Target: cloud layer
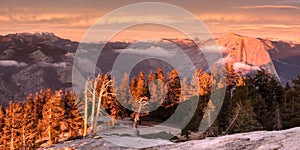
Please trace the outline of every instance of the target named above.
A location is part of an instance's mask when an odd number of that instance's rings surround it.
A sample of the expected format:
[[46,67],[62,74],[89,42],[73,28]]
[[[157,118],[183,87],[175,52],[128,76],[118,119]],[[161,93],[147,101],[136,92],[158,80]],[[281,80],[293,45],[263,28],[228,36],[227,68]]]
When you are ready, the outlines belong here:
[[27,66],[27,64],[22,62],[18,62],[14,60],[0,60],[0,66],[9,67],[13,67],[11,66],[18,67],[23,67]]
[[[281,1],[267,0],[262,2],[254,1],[226,1],[222,2],[218,1],[191,0],[191,1],[184,3],[177,1],[168,1],[168,3],[174,4],[194,13],[215,35],[223,35],[229,32],[236,32],[240,34],[244,34],[258,36],[262,35],[267,37],[274,36],[293,39],[298,39],[297,35],[300,35],[299,27],[300,21],[300,0],[279,0]],[[13,2],[6,0],[0,1],[0,20],[1,26],[0,31],[0,35],[19,32],[34,32],[38,31],[53,32],[60,36],[74,40],[80,41],[85,32],[98,20],[107,13],[114,10],[119,7],[134,3],[140,1],[134,0],[127,2],[123,1],[103,2],[93,0],[88,2],[72,1],[52,1],[40,3],[30,0],[25,2],[18,0]],[[137,14],[127,16],[125,13],[124,15],[104,20],[100,23],[107,25],[107,30],[115,30],[120,24],[135,23],[141,23],[148,20],[154,20],[162,22],[171,22],[181,24],[184,26],[189,27],[190,22],[189,18],[181,18],[176,14],[172,17],[163,15],[159,16],[150,15],[141,15]],[[151,34],[163,37],[167,34],[160,31],[150,30],[146,29],[137,36],[142,38],[148,30]],[[132,37],[131,34],[125,34],[123,39]],[[193,27],[189,30],[193,32]]]

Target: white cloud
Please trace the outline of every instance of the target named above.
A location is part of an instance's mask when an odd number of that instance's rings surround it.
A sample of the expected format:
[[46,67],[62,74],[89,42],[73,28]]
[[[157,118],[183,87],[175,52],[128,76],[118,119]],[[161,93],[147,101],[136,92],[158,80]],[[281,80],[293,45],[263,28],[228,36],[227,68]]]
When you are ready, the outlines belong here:
[[200,49],[203,51],[206,52],[223,52],[228,48],[221,46],[213,45],[211,46],[206,46]]
[[39,66],[44,67],[67,67],[69,63],[65,62],[53,63],[43,62],[39,62]]
[[233,65],[234,70],[237,72],[242,72],[240,73],[245,74],[250,73],[250,72],[259,70],[259,67],[257,66],[251,66],[247,64],[240,62],[235,62]]
[[0,66],[8,67],[12,66],[19,67],[23,67],[27,66],[27,64],[23,62],[18,62],[14,60],[0,60]]
[[153,56],[170,57],[174,56],[178,50],[167,50],[161,47],[157,47],[151,46],[151,47],[143,49],[127,48],[128,49],[118,50],[114,50],[120,52],[127,54],[135,54],[142,55]]
[[61,63],[55,63],[51,64],[51,66],[56,67],[67,67],[68,63],[64,62],[59,62]]

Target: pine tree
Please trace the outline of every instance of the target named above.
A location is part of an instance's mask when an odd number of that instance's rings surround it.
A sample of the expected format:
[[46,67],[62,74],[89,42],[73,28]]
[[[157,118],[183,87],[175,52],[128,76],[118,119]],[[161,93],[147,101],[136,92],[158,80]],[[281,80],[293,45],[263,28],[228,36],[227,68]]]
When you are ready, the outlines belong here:
[[34,106],[32,112],[34,118],[37,122],[37,133],[36,137],[39,141],[40,140],[43,138],[42,135],[43,130],[43,126],[41,122],[42,117],[43,119],[42,113],[44,102],[43,104],[44,100],[43,101],[44,97],[44,94],[41,90],[38,94],[38,91],[37,94],[36,92],[33,100]]
[[210,75],[207,73],[203,73],[203,74],[198,71],[197,75],[198,73],[199,83],[199,93],[201,96],[208,95],[210,93],[212,84],[212,79],[211,75]]
[[190,90],[190,86],[187,79],[185,78],[184,78],[181,84],[181,94],[180,101],[186,101],[187,100],[191,97],[190,92],[191,88]]
[[34,99],[33,100],[34,106],[33,110],[33,114],[36,120],[41,119],[42,119],[42,112],[43,102],[42,98],[43,96],[42,92],[38,93],[38,91],[35,95]]
[[22,141],[21,137],[22,133],[22,126],[23,112],[23,108],[19,101],[17,104],[15,104],[11,101],[8,108],[6,110],[5,125],[3,129],[3,133],[4,133],[2,138],[3,140],[3,148],[6,149],[20,149],[22,146]]
[[248,132],[253,131],[260,130],[263,128],[261,124],[256,119],[256,115],[254,112],[254,110],[250,100],[244,100],[243,102],[239,102],[235,108],[234,109],[235,114],[231,117],[230,122],[232,126],[233,127],[228,128],[229,132],[232,133],[237,133]]
[[0,105],[0,135],[2,135],[2,130],[3,132],[2,128],[4,127],[4,122],[5,114],[3,110],[2,105]]
[[22,123],[22,147],[26,149],[35,148],[35,142],[37,138],[37,129],[38,120],[36,120],[35,116],[32,112],[32,110],[34,109],[34,105],[31,94],[27,99],[27,100],[24,105],[24,110]]
[[14,137],[12,135],[13,133],[13,126],[14,116],[13,114],[14,104],[11,100],[8,106],[5,111],[6,111],[5,116],[4,122],[5,124],[3,130],[3,135],[1,137],[2,145],[1,143],[2,148],[0,149],[15,149],[13,142],[11,145],[11,142],[15,141],[10,139]]
[[80,138],[82,135],[83,124],[83,120],[82,116],[81,116],[77,106],[76,98],[74,92],[68,92],[66,91],[64,95],[65,97],[65,103],[66,117],[68,124],[69,127],[68,132],[68,139],[73,139]]
[[169,74],[168,87],[168,91],[166,97],[165,106],[168,107],[178,104],[181,93],[181,89],[180,80],[177,70],[172,70]]
[[163,80],[158,79],[158,74],[156,73],[150,73],[148,76],[148,87],[150,95],[150,99],[148,100],[149,104],[149,108],[150,110],[154,110],[157,109],[164,100],[166,93],[166,91],[164,87],[164,83]]
[[117,92],[116,92],[118,96],[117,95],[118,101],[120,101],[125,108],[130,109],[131,109],[130,101],[131,97],[131,95],[129,85],[129,77],[127,73],[125,73],[123,77],[122,82],[117,90]]
[[5,124],[5,114],[3,110],[2,105],[0,105],[0,149],[3,149],[2,145],[3,147],[3,144],[2,139],[3,141],[2,137],[4,137],[3,129]]
[[158,68],[157,71],[157,76],[158,80],[159,80],[163,83],[167,82],[166,81],[166,78],[161,68]]
[[136,90],[138,82],[138,79],[135,77],[133,77],[131,81],[130,88],[130,92],[132,96],[129,103],[130,104],[132,108],[130,109],[134,110],[133,106],[135,103],[135,102],[138,98],[137,92],[136,91],[138,90]]
[[216,107],[215,104],[214,105],[212,101],[209,101],[207,105],[203,111],[204,115],[204,119],[205,117],[207,121],[207,126],[211,126],[213,122],[212,119],[213,112],[214,112]]
[[202,72],[202,70],[196,70],[193,75],[191,82],[191,86],[190,95],[195,96],[199,96],[200,90],[200,86],[199,88],[200,83],[199,76],[198,77],[199,72]]
[[44,136],[45,134],[48,138],[49,143],[50,145],[58,142],[59,139],[63,130],[64,130],[67,128],[65,122],[65,112],[64,107],[65,109],[64,102],[62,96],[62,91],[56,91],[54,95],[52,95],[50,99],[46,101],[46,102],[43,108],[42,115],[43,113],[43,118],[42,123],[45,127],[44,128]]
[[281,115],[282,117],[281,111],[279,107],[279,105],[280,104],[276,103],[274,114],[274,118],[273,122],[275,122],[274,126],[273,124],[273,129],[280,130],[281,130],[283,126],[282,123],[282,119]]
[[284,100],[283,105],[280,107],[282,111],[281,115],[283,127],[284,129],[293,127],[298,126],[300,126],[300,116],[299,118],[300,110],[300,76],[297,76],[297,78],[292,80],[293,83],[291,88],[287,88],[287,86],[286,85]]
[[165,100],[167,92],[166,83],[166,78],[163,73],[161,68],[160,67],[157,71],[157,90],[159,94],[157,95],[158,99],[158,100],[160,104]]
[[[284,94],[283,88],[277,80],[269,73],[265,70],[263,69],[259,71],[258,71],[257,75],[254,78],[254,83],[256,91],[255,92],[260,95],[262,99],[259,101],[263,100],[267,110],[262,116],[258,115],[258,119],[262,125],[263,125],[264,129],[271,130],[275,129],[276,126],[273,126],[276,124],[278,128],[279,121],[280,122],[281,122],[280,118],[275,118],[278,117],[281,112],[280,108],[277,109],[277,105],[282,105],[283,103],[283,92]],[[263,109],[259,108],[261,104],[254,104],[255,112],[266,111]],[[279,111],[277,114],[276,111]]]
[[203,111],[203,118],[200,125],[200,131],[205,131],[205,136],[217,136],[218,134],[218,126],[215,121],[213,116],[217,114],[215,113],[216,105],[212,102],[214,101],[209,100],[206,106],[202,111]]
[[139,76],[138,77],[137,83],[136,90],[137,99],[140,99],[138,98],[149,96],[147,95],[148,93],[145,79],[145,75],[144,72],[140,72]]

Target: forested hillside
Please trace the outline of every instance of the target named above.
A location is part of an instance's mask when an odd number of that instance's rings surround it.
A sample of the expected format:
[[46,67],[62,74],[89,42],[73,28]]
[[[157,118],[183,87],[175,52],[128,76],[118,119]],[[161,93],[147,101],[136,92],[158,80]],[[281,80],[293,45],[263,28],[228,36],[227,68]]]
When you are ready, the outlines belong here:
[[[96,77],[87,81],[84,93],[76,93],[62,90],[56,91],[49,89],[40,91],[34,94],[29,95],[27,99],[24,103],[19,102],[17,103],[10,102],[8,107],[4,108],[0,107],[0,149],[35,149],[44,143],[52,144],[73,139],[96,136],[98,132],[102,132],[96,127],[103,123],[115,126],[115,120],[130,117],[135,121],[136,113],[131,110],[136,110],[140,99],[146,100],[148,104],[144,109],[150,111],[144,111],[141,115],[139,121],[142,122],[153,121],[160,123],[164,121],[170,117],[180,103],[189,107],[190,101],[194,101],[197,98],[198,105],[193,117],[189,122],[182,130],[182,135],[188,139],[191,132],[198,132],[201,119],[209,116],[204,115],[206,111],[210,111],[214,109],[216,104],[212,103],[209,99],[214,72],[210,73],[203,72],[201,69],[197,69],[192,79],[184,79],[180,80],[179,73],[175,70],[168,73],[163,73],[161,68],[156,71],[147,75],[142,72],[136,77],[132,77],[129,81],[129,74],[125,74],[122,83],[116,83],[109,74],[100,74]],[[226,93],[222,108],[217,118],[206,132],[202,133],[200,139],[209,136],[214,136],[260,130],[279,130],[293,127],[300,126],[300,82],[300,76],[293,80],[293,84],[282,86],[273,76],[263,69],[259,70],[255,76],[244,76],[234,71],[232,66],[226,66],[227,75],[226,82]],[[106,112],[112,120],[105,122],[99,122],[98,118]],[[167,91],[165,97],[161,94],[163,90]],[[163,101],[158,101],[163,98]]]

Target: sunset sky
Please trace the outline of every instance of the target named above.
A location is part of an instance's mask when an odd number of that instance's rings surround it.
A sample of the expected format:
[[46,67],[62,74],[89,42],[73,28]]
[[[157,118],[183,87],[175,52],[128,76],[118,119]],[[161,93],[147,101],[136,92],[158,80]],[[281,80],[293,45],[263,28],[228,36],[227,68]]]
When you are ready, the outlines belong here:
[[[183,8],[191,12],[199,18],[210,29],[216,38],[232,32],[244,35],[266,38],[276,38],[286,40],[296,40],[300,41],[300,0],[253,0],[249,1],[241,0],[227,0],[223,1],[215,0],[164,0],[159,2],[169,3]],[[27,32],[33,33],[38,31],[41,32],[52,32],[61,37],[79,41],[83,38],[85,32],[99,19],[107,13],[112,11],[120,7],[144,1],[138,0],[113,0],[109,1],[95,0],[80,1],[78,0],[53,0],[49,1],[27,0],[0,0],[0,20],[1,26],[0,31],[0,35],[5,35],[10,33]],[[119,35],[117,40],[132,40],[155,37],[176,37],[177,33],[164,27],[147,25],[132,28],[125,31]],[[165,18],[162,16],[153,16],[149,15],[145,16],[125,16],[118,18],[114,18],[110,20],[106,21],[107,25],[112,27],[135,20],[140,18],[145,20],[157,17]],[[188,25],[183,18],[181,21]],[[190,31],[193,32],[192,26]]]

